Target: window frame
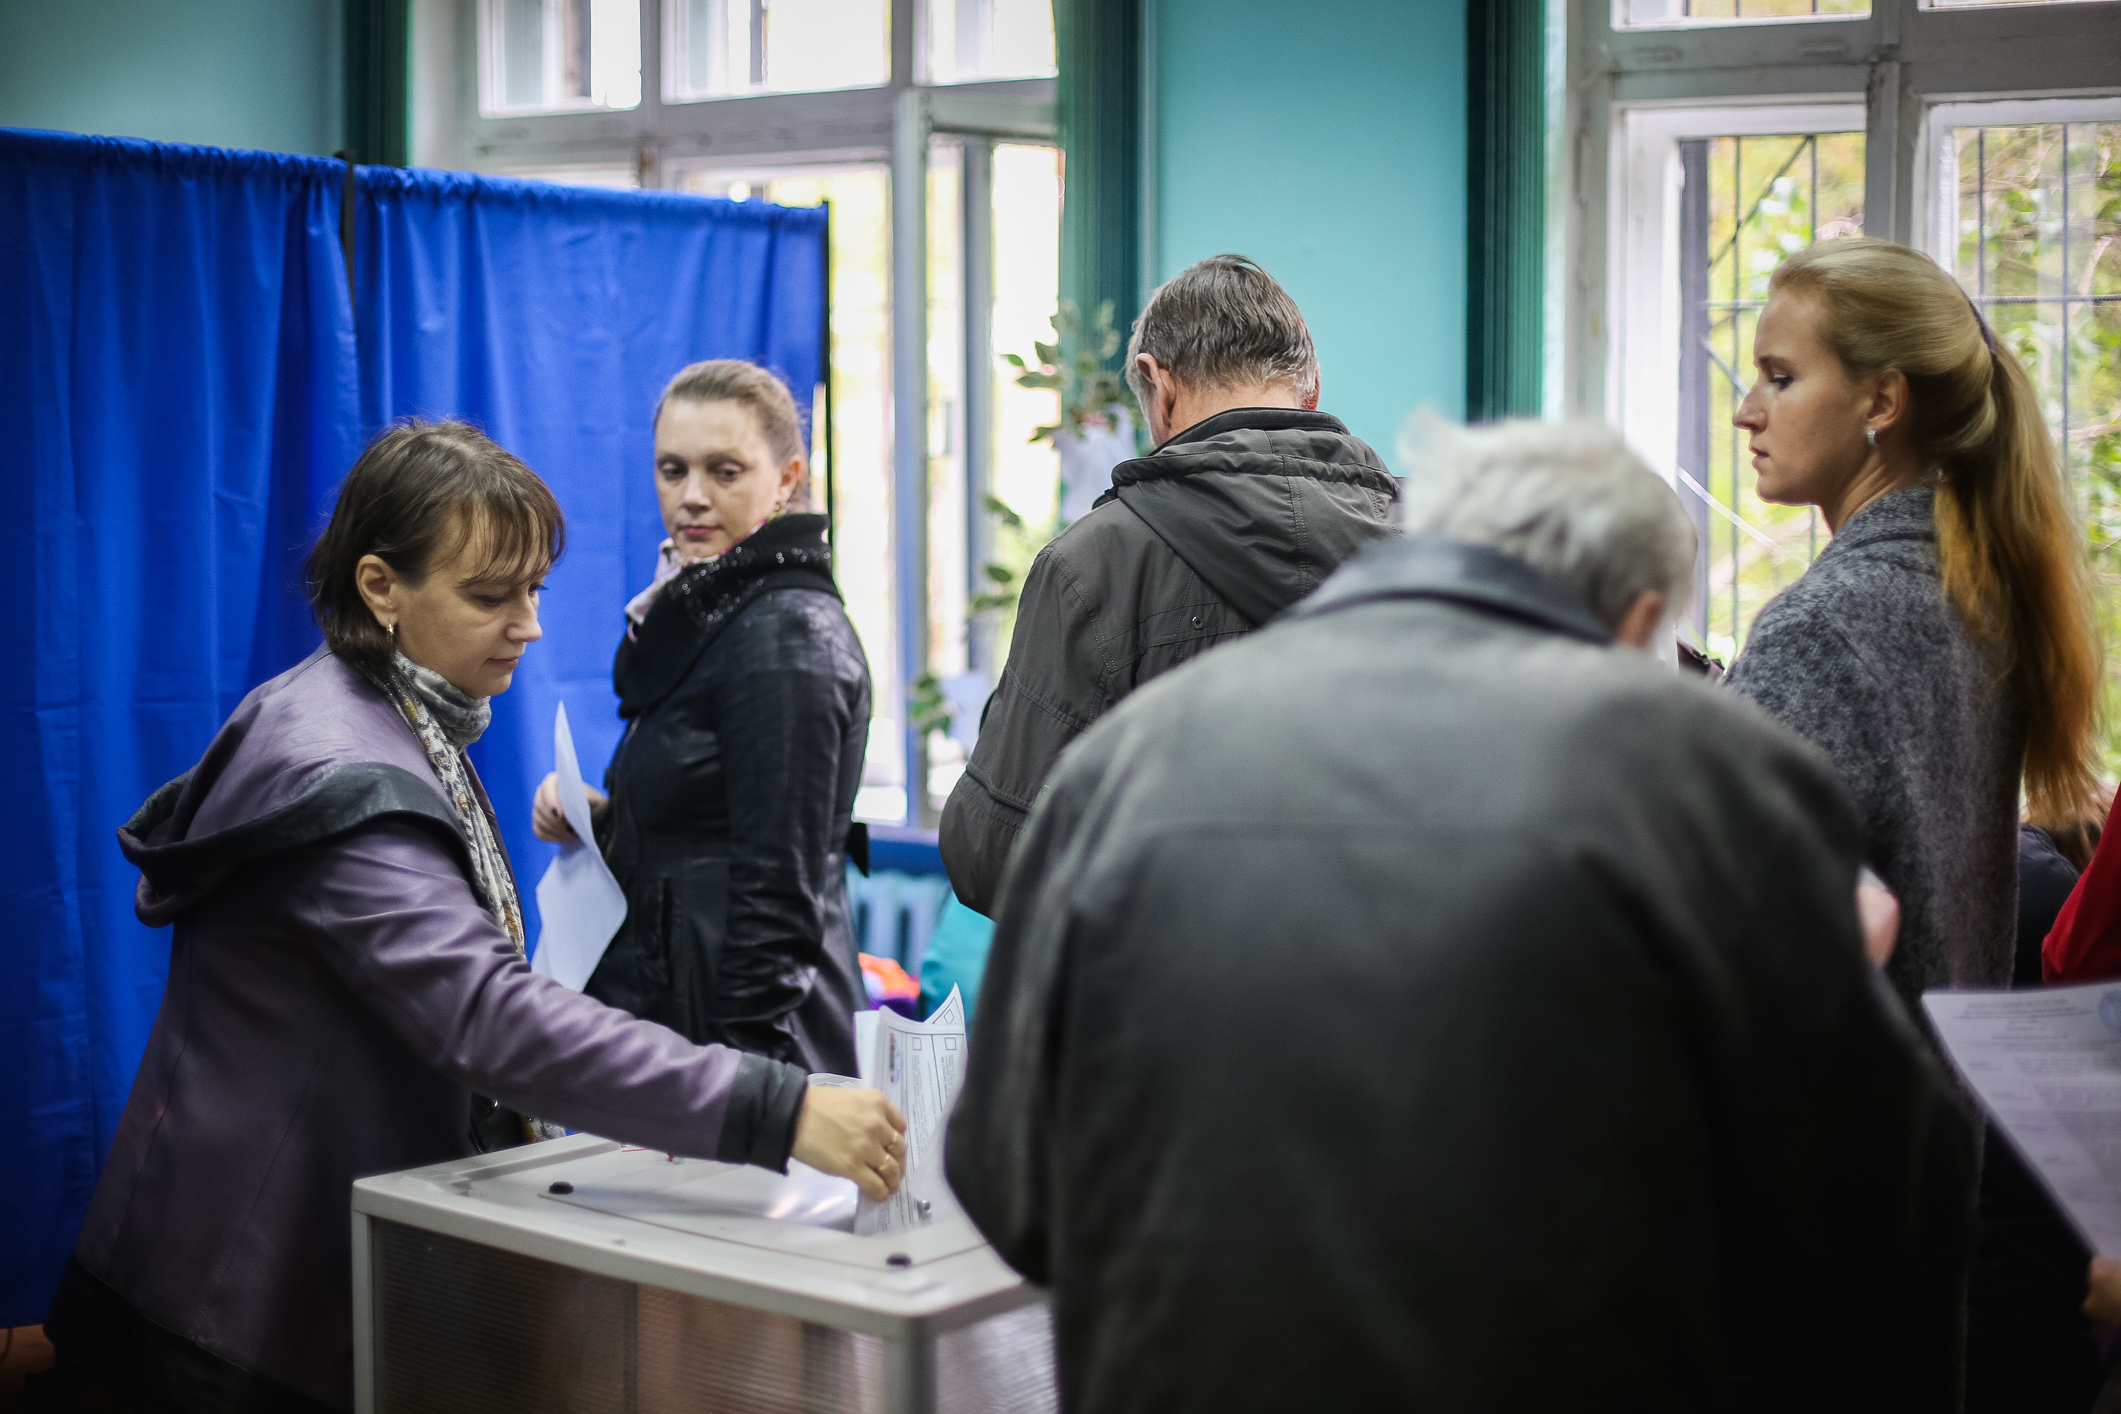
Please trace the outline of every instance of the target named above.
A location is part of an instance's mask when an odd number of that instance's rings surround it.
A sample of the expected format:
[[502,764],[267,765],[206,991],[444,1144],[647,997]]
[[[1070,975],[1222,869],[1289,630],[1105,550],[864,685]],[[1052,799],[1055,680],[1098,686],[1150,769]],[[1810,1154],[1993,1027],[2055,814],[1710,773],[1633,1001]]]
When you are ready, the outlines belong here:
[[[1633,434],[1636,420],[1626,412],[1624,326],[1630,321],[1628,267],[1637,263],[1619,224],[1628,214],[1631,114],[1845,102],[1861,96],[1866,138],[1865,231],[1927,250],[1934,245],[1934,170],[1940,139],[1939,113],[1971,102],[2121,99],[2121,0],[1933,8],[1919,0],[1873,0],[1872,14],[1629,26],[1620,23],[1622,0],[1548,0],[1567,9],[1561,84],[1565,104],[1553,134],[1566,172],[1556,224],[1562,256],[1549,297],[1563,334],[1557,412],[1610,418]],[[1652,461],[1669,477],[1672,459]]]

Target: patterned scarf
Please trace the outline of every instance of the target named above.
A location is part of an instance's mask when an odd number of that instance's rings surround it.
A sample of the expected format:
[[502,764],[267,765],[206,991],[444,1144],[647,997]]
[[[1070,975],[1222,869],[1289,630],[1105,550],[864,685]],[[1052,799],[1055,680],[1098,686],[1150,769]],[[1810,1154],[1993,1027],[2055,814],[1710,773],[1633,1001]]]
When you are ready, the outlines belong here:
[[490,699],[473,698],[433,671],[416,664],[399,652],[387,674],[367,673],[371,681],[392,701],[419,741],[450,802],[469,847],[475,885],[482,904],[506,929],[519,956],[526,952],[525,930],[517,887],[492,818],[479,802],[464,749],[481,735],[491,720]]

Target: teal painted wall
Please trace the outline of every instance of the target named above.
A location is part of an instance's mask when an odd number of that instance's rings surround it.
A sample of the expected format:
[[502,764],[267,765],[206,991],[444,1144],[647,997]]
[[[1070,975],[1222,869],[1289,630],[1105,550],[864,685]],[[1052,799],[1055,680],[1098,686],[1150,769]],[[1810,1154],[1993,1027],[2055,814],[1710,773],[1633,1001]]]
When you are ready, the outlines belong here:
[[343,0],[0,0],[0,126],[45,128],[221,146],[326,155],[343,146]]
[[1459,418],[1465,408],[1466,230],[1466,68],[1464,0],[1155,0],[1155,278],[1166,279],[1193,261],[1225,251],[1248,255],[1277,277],[1303,310],[1320,353],[1323,375],[1321,409],[1336,414],[1397,467],[1395,442],[1409,414],[1422,407]]

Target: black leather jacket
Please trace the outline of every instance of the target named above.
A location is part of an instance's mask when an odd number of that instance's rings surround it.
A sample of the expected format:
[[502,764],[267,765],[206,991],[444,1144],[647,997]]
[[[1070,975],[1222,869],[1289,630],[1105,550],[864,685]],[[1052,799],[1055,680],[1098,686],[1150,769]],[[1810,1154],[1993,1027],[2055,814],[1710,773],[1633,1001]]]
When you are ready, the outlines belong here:
[[666,586],[638,633],[622,643],[614,676],[630,726],[605,778],[611,802],[599,839],[628,899],[628,917],[586,986],[588,994],[704,1042],[715,1041],[822,1071],[854,1074],[852,1014],[862,995],[845,884],[845,848],[866,745],[872,694],[865,655],[832,585],[821,516],[799,515],[774,520],[717,560],[690,568]]

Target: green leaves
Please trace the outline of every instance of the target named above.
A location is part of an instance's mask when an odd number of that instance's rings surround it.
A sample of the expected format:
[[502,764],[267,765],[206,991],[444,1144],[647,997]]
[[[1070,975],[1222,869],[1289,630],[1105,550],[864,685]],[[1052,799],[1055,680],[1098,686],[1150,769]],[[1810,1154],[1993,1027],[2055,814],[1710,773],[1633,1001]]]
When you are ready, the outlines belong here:
[[994,515],[1002,525],[1016,531],[1025,529],[1025,522],[1009,504],[990,492],[985,495],[985,508],[989,514]]
[[913,725],[924,737],[930,733],[948,731],[957,713],[956,707],[944,696],[937,675],[931,670],[922,673],[915,681],[911,698],[911,713]]
[[1111,301],[1101,302],[1090,327],[1086,332],[1078,308],[1070,301],[1062,301],[1052,321],[1056,336],[1053,342],[1034,341],[1035,368],[1018,354],[1002,354],[1004,361],[1019,371],[1015,380],[1021,388],[1058,391],[1062,405],[1060,422],[1033,430],[1030,442],[1048,441],[1063,428],[1079,436],[1091,425],[1106,426],[1114,408],[1126,409],[1137,430],[1137,446],[1142,425],[1139,405],[1119,372],[1104,366],[1121,348],[1124,336],[1115,326]]

